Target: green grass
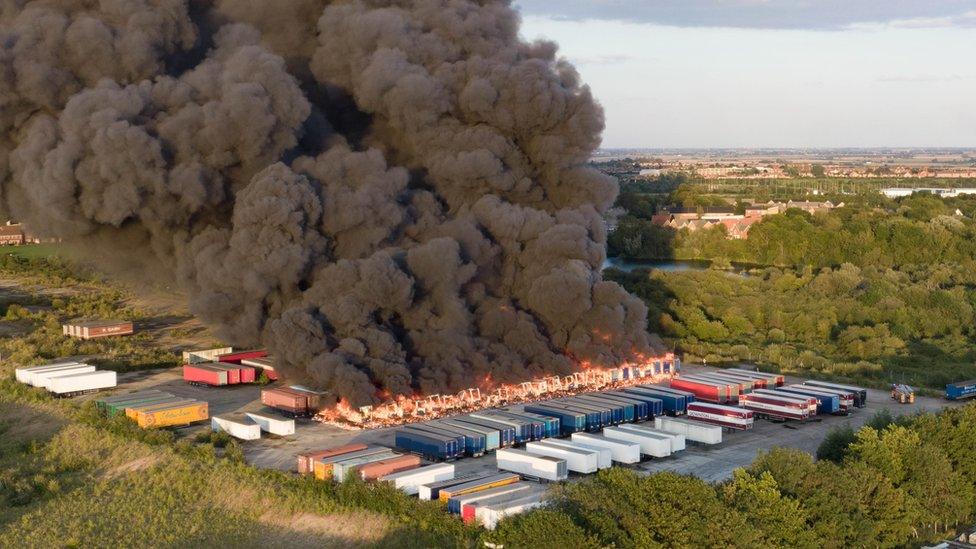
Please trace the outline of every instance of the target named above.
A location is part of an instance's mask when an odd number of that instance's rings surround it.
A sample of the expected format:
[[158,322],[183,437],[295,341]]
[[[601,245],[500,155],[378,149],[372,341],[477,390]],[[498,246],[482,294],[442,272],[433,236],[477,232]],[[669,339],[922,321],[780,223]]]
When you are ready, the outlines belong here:
[[65,254],[66,248],[61,244],[33,244],[35,245],[11,246],[0,246],[0,255],[5,255],[9,254],[30,259],[45,258],[55,256],[61,257]]

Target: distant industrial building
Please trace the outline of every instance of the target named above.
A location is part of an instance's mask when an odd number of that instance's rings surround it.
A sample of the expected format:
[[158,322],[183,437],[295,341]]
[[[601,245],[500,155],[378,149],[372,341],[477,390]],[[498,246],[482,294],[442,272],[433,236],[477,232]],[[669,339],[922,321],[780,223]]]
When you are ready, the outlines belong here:
[[907,188],[894,187],[881,189],[881,193],[890,198],[896,198],[909,196],[916,193],[928,193],[939,197],[946,198],[956,197],[962,195],[976,194],[976,188],[941,188],[927,187]]

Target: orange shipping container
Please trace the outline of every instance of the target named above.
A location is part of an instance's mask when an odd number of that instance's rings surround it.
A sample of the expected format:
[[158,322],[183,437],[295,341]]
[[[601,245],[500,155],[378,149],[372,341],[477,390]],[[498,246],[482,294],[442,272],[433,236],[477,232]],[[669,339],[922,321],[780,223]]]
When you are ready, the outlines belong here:
[[331,449],[298,454],[297,459],[297,467],[299,474],[308,474],[313,472],[315,462],[327,457],[334,456],[366,449],[367,445],[359,443],[355,443]]
[[170,408],[176,405],[185,405],[200,402],[194,399],[180,399],[179,397],[160,402],[147,403],[125,408],[125,413],[128,418],[135,420],[137,420],[139,412],[148,411],[153,411],[165,408]]
[[137,413],[137,421],[139,426],[143,428],[154,427],[180,426],[199,421],[209,419],[208,404],[205,402],[198,401],[190,404],[152,411],[141,412]]
[[361,478],[368,481],[375,480],[382,476],[419,467],[421,461],[419,457],[415,455],[404,455],[398,457],[371,463],[361,466],[358,471]]

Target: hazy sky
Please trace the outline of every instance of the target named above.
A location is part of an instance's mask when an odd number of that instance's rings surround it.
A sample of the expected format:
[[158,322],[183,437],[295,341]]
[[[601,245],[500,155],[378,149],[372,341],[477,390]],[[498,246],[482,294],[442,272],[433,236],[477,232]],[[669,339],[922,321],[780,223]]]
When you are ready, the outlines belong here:
[[604,147],[789,147],[976,146],[976,0],[516,0],[523,14],[523,34],[526,39],[547,38],[560,43],[562,54],[574,62],[607,113]]

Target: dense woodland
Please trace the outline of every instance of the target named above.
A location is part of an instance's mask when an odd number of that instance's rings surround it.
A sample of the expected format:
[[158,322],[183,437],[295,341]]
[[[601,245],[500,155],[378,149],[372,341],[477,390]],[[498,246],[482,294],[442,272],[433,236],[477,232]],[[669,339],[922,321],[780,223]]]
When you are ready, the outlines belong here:
[[[894,381],[938,388],[948,382],[976,376],[976,198],[941,199],[923,194],[892,201],[878,196],[848,196],[844,207],[814,215],[796,209],[766,218],[752,227],[747,240],[727,240],[722,226],[697,232],[675,231],[650,224],[648,200],[625,192],[617,204],[628,212],[610,237],[610,255],[634,259],[706,259],[718,267],[740,267],[699,272],[609,271],[604,274],[644,299],[649,308],[649,323],[688,354],[688,359],[711,362],[749,361],[807,375],[840,376],[880,384]],[[669,197],[695,201],[695,190],[685,185]]]

